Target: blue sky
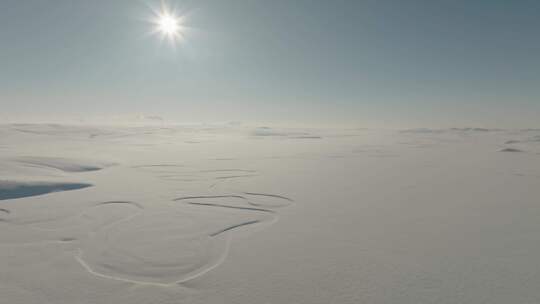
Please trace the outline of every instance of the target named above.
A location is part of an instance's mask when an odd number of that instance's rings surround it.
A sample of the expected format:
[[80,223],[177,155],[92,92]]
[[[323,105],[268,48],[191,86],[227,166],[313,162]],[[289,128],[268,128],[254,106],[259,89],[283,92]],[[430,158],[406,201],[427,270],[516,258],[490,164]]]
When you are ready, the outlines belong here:
[[523,0],[430,1],[404,0],[336,1],[235,0],[168,1],[172,5],[187,13],[186,26],[190,27],[185,40],[174,48],[147,33],[153,28],[146,20],[153,14],[148,6],[157,2],[125,0],[70,1],[64,0],[3,0],[0,4],[0,104],[3,117],[37,118],[88,117],[127,113],[140,113],[163,116],[172,121],[191,122],[243,121],[248,122],[375,126],[456,126],[539,127],[540,120],[540,2]]

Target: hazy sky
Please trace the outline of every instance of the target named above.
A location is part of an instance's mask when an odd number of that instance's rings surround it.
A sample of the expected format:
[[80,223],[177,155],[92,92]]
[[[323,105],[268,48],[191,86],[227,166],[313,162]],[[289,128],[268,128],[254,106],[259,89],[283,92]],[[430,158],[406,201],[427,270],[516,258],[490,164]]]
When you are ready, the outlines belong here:
[[151,35],[152,26],[145,20],[153,15],[148,6],[157,2],[129,0],[1,0],[0,9],[0,118],[88,117],[135,113],[163,116],[171,121],[186,122],[242,121],[267,123],[284,122],[392,126],[461,126],[540,127],[540,0],[423,0],[327,0],[230,0],[168,1],[188,14],[185,25],[191,28],[185,40],[174,48]]

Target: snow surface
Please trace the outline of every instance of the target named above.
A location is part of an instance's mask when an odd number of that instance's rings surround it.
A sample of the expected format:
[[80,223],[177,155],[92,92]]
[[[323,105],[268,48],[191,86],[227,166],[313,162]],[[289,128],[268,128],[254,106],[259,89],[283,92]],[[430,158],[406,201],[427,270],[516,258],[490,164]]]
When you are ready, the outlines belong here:
[[295,129],[230,125],[172,126],[167,125],[122,127],[13,124],[0,126],[0,304],[45,303],[457,303],[540,303],[540,150],[540,130],[508,130],[476,128],[389,130],[349,129]]

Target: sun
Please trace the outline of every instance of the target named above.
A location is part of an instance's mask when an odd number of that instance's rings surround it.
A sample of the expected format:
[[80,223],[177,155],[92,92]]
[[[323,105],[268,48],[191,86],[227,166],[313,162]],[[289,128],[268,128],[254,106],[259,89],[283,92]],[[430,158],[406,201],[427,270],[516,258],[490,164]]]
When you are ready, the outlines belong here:
[[160,16],[157,23],[159,31],[165,35],[170,36],[175,36],[179,34],[180,27],[179,20],[176,16],[172,16],[168,14],[163,14],[165,15]]
[[182,39],[185,30],[184,23],[183,25],[184,20],[183,16],[179,15],[175,10],[171,9],[163,3],[159,10],[154,11],[154,17],[150,20],[153,24],[154,28],[153,32],[159,34],[163,38],[169,40],[169,42],[174,43]]

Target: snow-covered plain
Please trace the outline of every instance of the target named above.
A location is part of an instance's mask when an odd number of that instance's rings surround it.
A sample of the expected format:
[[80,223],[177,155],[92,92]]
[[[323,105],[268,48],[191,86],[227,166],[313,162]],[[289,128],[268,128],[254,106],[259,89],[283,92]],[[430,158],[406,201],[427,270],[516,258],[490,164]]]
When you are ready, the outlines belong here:
[[473,128],[393,130],[252,128],[235,125],[173,126],[162,125],[121,127],[14,124],[0,126],[0,304],[124,303],[440,303],[540,303],[540,130],[497,130]]

